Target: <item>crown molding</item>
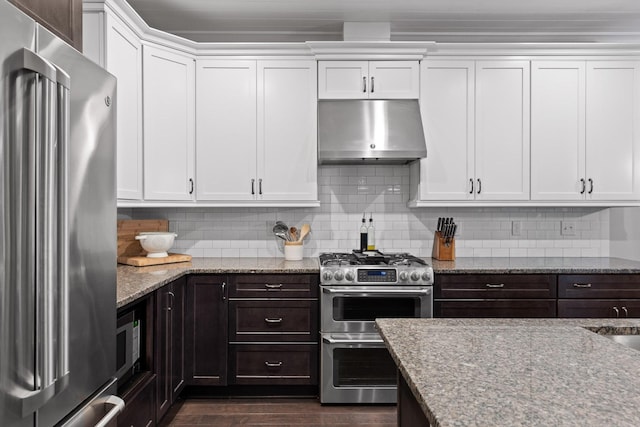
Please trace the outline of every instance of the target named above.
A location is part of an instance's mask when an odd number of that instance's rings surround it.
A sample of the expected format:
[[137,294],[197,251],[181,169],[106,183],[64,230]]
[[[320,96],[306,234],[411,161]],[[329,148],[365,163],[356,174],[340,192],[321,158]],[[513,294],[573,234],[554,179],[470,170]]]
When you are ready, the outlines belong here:
[[435,42],[413,41],[310,41],[305,43],[313,53],[317,59],[327,60],[346,59],[378,59],[419,60],[423,58],[429,50],[435,49]]

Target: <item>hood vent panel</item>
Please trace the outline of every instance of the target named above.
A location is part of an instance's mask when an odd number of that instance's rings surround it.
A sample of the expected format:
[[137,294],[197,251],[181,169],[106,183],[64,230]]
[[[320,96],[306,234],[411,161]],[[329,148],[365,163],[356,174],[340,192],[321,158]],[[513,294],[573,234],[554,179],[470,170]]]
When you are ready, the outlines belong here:
[[426,157],[427,153],[418,100],[319,100],[318,105],[318,160],[320,164],[405,164],[418,159]]

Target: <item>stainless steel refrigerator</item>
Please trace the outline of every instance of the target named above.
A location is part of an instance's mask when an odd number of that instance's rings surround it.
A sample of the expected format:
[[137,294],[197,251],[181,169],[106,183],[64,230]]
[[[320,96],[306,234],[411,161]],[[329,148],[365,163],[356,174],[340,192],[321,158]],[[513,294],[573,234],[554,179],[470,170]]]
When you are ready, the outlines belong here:
[[124,404],[115,394],[116,270],[115,133],[115,78],[19,11],[5,0],[0,0],[0,103],[0,392],[0,423],[1,427],[95,426],[111,426]]

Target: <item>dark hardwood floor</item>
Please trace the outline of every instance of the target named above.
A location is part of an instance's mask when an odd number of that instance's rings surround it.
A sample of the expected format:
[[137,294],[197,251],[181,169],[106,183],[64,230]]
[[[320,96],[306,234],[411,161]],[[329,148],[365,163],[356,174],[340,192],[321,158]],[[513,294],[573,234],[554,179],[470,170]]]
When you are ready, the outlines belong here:
[[321,405],[317,399],[287,399],[271,398],[267,399],[247,398],[245,399],[189,399],[177,402],[170,410],[160,425],[161,427],[178,426],[182,427],[191,426],[217,426],[224,427],[247,426],[274,426],[283,427],[294,426],[298,427],[345,426],[391,427],[397,426],[396,411],[396,406],[388,405],[349,406],[343,405]]

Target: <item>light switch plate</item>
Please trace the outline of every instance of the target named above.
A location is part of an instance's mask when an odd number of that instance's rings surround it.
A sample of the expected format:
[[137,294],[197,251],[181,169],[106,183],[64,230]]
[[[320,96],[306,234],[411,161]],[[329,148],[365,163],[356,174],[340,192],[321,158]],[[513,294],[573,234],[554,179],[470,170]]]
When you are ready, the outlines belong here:
[[575,236],[576,234],[576,223],[573,221],[561,221],[561,235],[568,236]]

